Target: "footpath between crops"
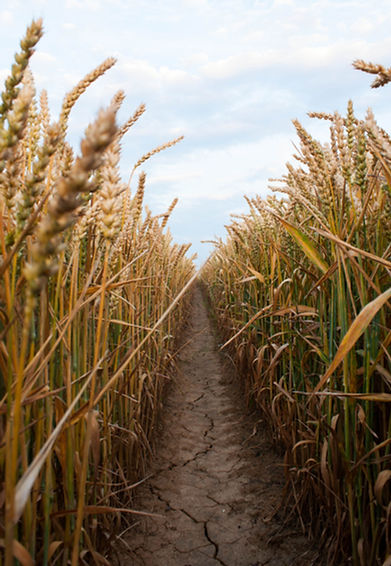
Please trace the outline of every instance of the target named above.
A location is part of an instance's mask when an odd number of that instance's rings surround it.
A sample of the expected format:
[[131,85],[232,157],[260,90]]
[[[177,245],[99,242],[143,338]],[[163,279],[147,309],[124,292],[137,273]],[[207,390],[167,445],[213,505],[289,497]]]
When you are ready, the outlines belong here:
[[168,388],[160,426],[155,443],[155,454],[150,471],[151,477],[137,490],[135,508],[162,516],[142,518],[128,533],[125,541],[129,550],[119,563],[150,566],[295,566],[307,566],[320,563],[316,553],[295,525],[284,525],[278,512],[284,481],[282,461],[274,452],[259,416],[249,415],[232,370],[219,352],[214,333],[200,289],[195,287],[189,324],[183,339],[184,346],[179,357],[178,374]]

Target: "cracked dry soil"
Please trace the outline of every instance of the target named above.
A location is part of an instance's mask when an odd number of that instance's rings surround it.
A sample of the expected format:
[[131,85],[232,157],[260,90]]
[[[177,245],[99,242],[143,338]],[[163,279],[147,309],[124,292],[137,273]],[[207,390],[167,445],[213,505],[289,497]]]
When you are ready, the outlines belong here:
[[151,466],[151,476],[137,491],[135,501],[136,509],[159,514],[161,518],[145,517],[128,533],[126,541],[129,551],[120,563],[144,566],[309,566],[318,563],[316,553],[297,528],[283,525],[274,513],[280,502],[284,483],[281,459],[275,454],[265,432],[256,430],[263,427],[249,414],[231,368],[227,367],[222,355],[218,351],[216,341],[200,289],[195,287],[190,322],[183,338],[184,346],[180,355],[177,375],[168,388],[159,430],[155,440],[155,454]]

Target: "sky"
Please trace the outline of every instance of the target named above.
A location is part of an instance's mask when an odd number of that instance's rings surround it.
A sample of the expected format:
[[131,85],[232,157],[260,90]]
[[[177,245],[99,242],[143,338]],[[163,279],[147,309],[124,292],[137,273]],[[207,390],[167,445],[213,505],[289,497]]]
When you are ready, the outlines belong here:
[[119,89],[125,90],[126,98],[119,113],[119,121],[125,121],[142,102],[146,104],[146,112],[123,139],[121,166],[122,177],[127,180],[134,163],[144,154],[155,147],[180,135],[186,136],[182,142],[145,162],[142,169],[147,173],[146,203],[155,215],[164,212],[176,196],[180,200],[168,224],[177,243],[192,242],[192,252],[197,252],[200,266],[214,246],[200,242],[226,236],[224,225],[231,223],[230,215],[245,213],[248,207],[242,195],[269,194],[269,178],[282,177],[287,161],[291,161],[297,139],[291,120],[298,119],[318,140],[328,141],[327,123],[307,118],[308,111],[345,112],[348,100],[352,98],[357,116],[364,117],[367,108],[372,106],[380,126],[391,129],[390,90],[370,88],[371,77],[354,69],[351,64],[356,58],[391,66],[391,13],[389,0],[280,0],[62,0],[0,0],[0,84],[6,78],[24,31],[33,18],[43,18],[45,32],[30,63],[38,92],[47,89],[53,119],[57,120],[64,95],[85,75],[110,55],[117,59],[116,65],[90,87],[77,102],[70,117],[68,140],[77,148],[87,125]]

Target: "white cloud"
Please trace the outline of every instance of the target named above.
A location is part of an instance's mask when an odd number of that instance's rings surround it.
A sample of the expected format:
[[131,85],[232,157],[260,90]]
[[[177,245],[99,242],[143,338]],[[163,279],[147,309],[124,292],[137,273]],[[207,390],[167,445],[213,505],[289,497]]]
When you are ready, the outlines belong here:
[[14,21],[14,17],[13,13],[9,10],[4,10],[0,11],[0,23],[3,24],[9,24],[13,22]]
[[223,79],[232,78],[244,72],[251,70],[259,69],[263,66],[266,66],[272,64],[273,52],[249,52],[237,54],[213,61],[208,62],[201,67],[201,71],[206,77],[211,78]]
[[56,61],[56,57],[52,54],[48,52],[37,50],[34,55],[34,60],[35,62],[39,62],[41,64],[46,64],[51,63]]
[[180,60],[181,64],[186,67],[200,66],[208,63],[209,58],[207,52],[203,51],[201,51],[196,53],[192,53],[189,55],[187,55]]
[[151,176],[148,181],[149,185],[158,184],[173,184],[173,183],[177,184],[187,182],[191,179],[193,181],[202,178],[202,173],[199,171],[188,171],[178,172],[174,170],[165,174],[159,174],[159,172],[156,174]]
[[102,6],[100,0],[66,0],[66,7],[69,9],[75,8],[82,9],[86,9],[96,11],[100,10]]
[[294,6],[294,0],[274,0],[273,4],[275,7],[284,6]]
[[380,44],[370,43],[364,40],[342,40],[332,43],[325,42],[320,45],[316,45],[299,36],[294,39],[297,46],[294,50],[289,43],[280,48],[270,48],[257,51],[248,51],[211,61],[202,65],[200,70],[203,75],[210,79],[233,79],[251,71],[258,71],[266,69],[287,68],[303,71],[336,66],[349,62],[358,57],[371,57],[384,54],[391,48],[391,40],[387,39]]
[[350,27],[351,31],[364,34],[371,33],[376,27],[376,21],[363,17],[362,17],[358,19],[354,21],[353,21]]
[[202,200],[206,202],[221,201],[237,196],[241,198],[243,194],[265,193],[269,177],[280,176],[284,170],[284,164],[293,152],[292,146],[289,140],[289,136],[280,134],[258,140],[252,143],[232,144],[220,149],[198,149],[181,156],[179,160],[174,156],[161,158],[158,164],[151,165],[147,178],[151,188],[149,197],[155,206],[164,207],[168,205],[174,197],[179,197],[182,206],[191,206],[193,202]]
[[122,74],[122,78],[130,82],[132,92],[148,91],[166,87],[171,88],[185,88],[196,84],[198,80],[197,76],[181,69],[164,65],[158,66],[153,65],[146,60],[134,59],[129,59],[124,61],[120,59],[117,66],[117,70]]

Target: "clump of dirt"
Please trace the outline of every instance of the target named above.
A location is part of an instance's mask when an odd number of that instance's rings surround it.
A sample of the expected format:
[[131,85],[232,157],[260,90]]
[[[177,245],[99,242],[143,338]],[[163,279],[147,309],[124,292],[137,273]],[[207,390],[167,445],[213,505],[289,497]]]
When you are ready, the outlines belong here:
[[195,287],[190,324],[184,337],[185,346],[179,357],[177,377],[170,385],[155,443],[155,453],[150,469],[151,476],[136,492],[135,508],[160,515],[160,517],[145,517],[128,533],[126,541],[127,553],[119,563],[150,566],[295,566],[308,566],[321,563],[317,553],[297,528],[283,524],[275,512],[280,504],[284,479],[281,459],[275,453],[261,424],[249,415],[235,377],[217,350],[216,341],[200,289]]

